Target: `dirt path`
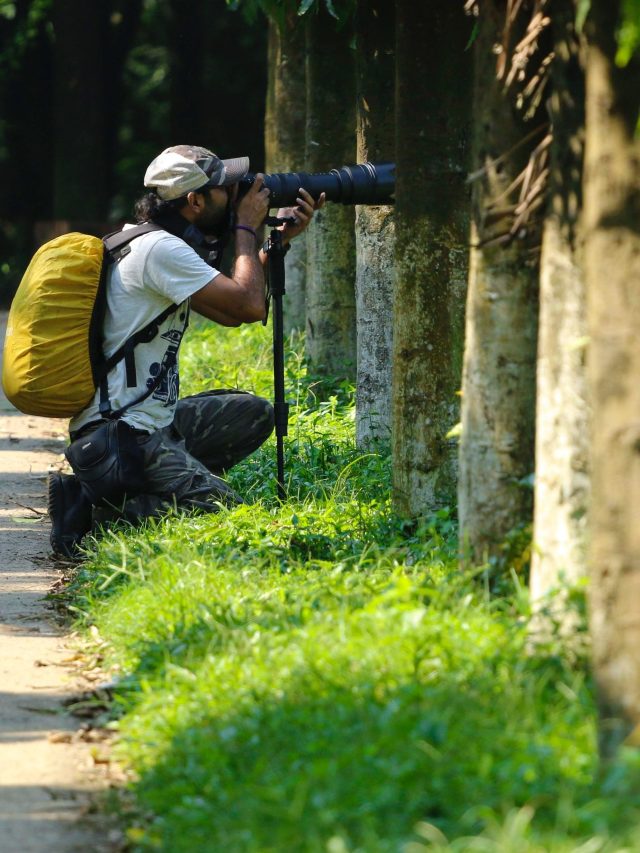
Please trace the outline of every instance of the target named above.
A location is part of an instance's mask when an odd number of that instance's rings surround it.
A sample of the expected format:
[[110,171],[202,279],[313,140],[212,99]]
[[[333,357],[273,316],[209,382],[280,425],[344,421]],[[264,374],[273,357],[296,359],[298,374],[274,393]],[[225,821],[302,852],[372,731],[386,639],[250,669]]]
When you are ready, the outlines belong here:
[[[0,392],[0,853],[86,853],[111,849],[103,832],[86,817],[92,793],[105,786],[105,782],[95,770],[90,745],[73,738],[80,721],[63,711],[63,701],[73,695],[74,685],[69,663],[72,653],[44,598],[59,574],[49,557],[49,523],[45,513],[47,468],[60,462],[67,422],[19,415]],[[6,314],[0,317],[0,338],[3,342]]]

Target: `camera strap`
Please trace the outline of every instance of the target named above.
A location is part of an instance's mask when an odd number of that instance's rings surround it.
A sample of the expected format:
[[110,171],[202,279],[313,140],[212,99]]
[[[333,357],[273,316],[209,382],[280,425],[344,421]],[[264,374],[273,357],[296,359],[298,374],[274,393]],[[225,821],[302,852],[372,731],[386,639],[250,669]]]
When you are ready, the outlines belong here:
[[204,233],[195,225],[189,222],[175,210],[168,210],[157,216],[153,224],[181,239],[188,244],[204,262],[215,269],[221,260],[227,240],[227,233],[215,240],[208,240]]

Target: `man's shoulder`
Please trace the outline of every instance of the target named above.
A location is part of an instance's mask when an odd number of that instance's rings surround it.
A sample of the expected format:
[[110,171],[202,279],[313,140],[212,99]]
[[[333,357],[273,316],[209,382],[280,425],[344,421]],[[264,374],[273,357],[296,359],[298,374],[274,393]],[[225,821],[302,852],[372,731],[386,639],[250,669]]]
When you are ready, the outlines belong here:
[[180,238],[164,230],[158,230],[149,232],[139,236],[130,243],[131,248],[130,258],[132,267],[156,274],[163,270],[171,270],[182,273],[191,273],[195,268],[199,273],[203,273],[203,262],[193,248]]
[[172,302],[179,303],[190,297],[193,293],[205,286],[217,273],[204,262],[193,248],[180,238],[164,230],[148,232],[131,241],[131,252],[124,257],[122,262],[121,277],[125,287],[133,288],[143,286],[155,291]]
[[[148,251],[157,246],[161,250],[171,251],[177,248],[182,249],[189,248],[185,242],[180,238],[163,229],[158,229],[140,235],[130,242],[131,247],[141,249]],[[137,226],[132,225],[125,225],[123,231],[127,231]]]

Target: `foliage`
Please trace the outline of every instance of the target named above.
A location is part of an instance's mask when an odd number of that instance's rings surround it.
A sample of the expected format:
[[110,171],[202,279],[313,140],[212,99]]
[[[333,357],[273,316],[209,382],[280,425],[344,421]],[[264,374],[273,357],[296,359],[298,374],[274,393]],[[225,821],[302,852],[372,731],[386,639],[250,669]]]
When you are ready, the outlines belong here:
[[[617,34],[618,47],[616,55],[616,64],[623,68],[627,66],[640,48],[640,0],[621,0],[620,7],[620,22]],[[576,30],[581,33],[590,12],[592,0],[576,0]]]
[[640,47],[640,0],[622,0],[622,18],[618,34],[618,49],[616,57],[616,63],[621,67],[626,67],[630,62]]
[[207,39],[200,45],[192,45],[190,49],[203,49],[199,77],[193,80],[192,87],[202,95],[202,102],[188,120],[187,126],[177,127],[171,106],[176,97],[171,78],[189,57],[175,55],[176,45],[171,43],[169,33],[180,24],[175,19],[177,5],[157,0],[146,0],[135,40],[122,68],[123,114],[119,129],[116,171],[117,191],[112,200],[112,219],[126,219],[142,189],[142,176],[150,160],[168,144],[177,144],[167,136],[209,146],[222,156],[235,156],[239,152],[250,156],[254,169],[262,168],[263,152],[262,130],[266,76],[264,53],[266,35],[262,22],[242,20],[227,11],[224,1],[199,3],[199,11],[205,32],[215,33],[215,49],[211,49]]
[[[503,596],[493,596],[479,574],[458,572],[456,527],[448,511],[410,523],[396,517],[389,507],[387,454],[358,455],[353,443],[353,394],[339,386],[329,405],[317,406],[301,354],[301,339],[289,341],[288,384],[295,408],[287,454],[293,498],[281,506],[273,495],[273,448],[268,446],[233,472],[233,484],[256,502],[213,514],[169,517],[134,530],[112,530],[94,544],[65,596],[118,681],[108,724],[118,732],[118,756],[132,769],[137,810],[127,812],[129,840],[134,851],[320,852],[417,853],[431,849],[502,851],[614,851],[640,840],[632,828],[639,815],[627,792],[640,781],[638,755],[629,753],[601,782],[596,779],[594,702],[586,665],[581,594],[575,592],[577,631],[570,643],[551,625],[537,640],[530,631],[527,591],[517,576]],[[193,329],[182,364],[188,391],[238,384],[265,394],[270,386],[269,340],[262,328],[228,329]]]
[[14,26],[11,39],[3,39],[3,49],[0,55],[0,76],[5,75],[8,68],[12,71],[19,71],[21,63],[24,59],[25,52],[29,45],[35,41],[39,29],[50,13],[54,0],[34,0],[26,6],[26,13],[18,14],[18,3],[7,0],[0,0],[0,18],[7,22],[12,22]]
[[[42,212],[43,189],[50,177],[50,160],[48,156],[42,157],[42,139],[47,136],[46,130],[36,142],[33,125],[26,126],[24,103],[33,104],[33,83],[35,71],[40,67],[39,56],[52,46],[52,33],[49,18],[53,0],[32,0],[21,3],[0,0],[0,176],[4,189],[4,204],[0,204],[0,305],[6,304],[15,291],[32,252],[32,223],[25,221],[27,216],[22,199],[29,198],[29,209]],[[47,122],[49,111],[48,103],[37,102],[38,129]],[[40,145],[37,161],[29,160],[29,155],[36,144]],[[44,83],[38,93],[45,102],[47,89]],[[20,192],[16,191],[16,183],[12,176],[20,174]],[[16,146],[17,133],[24,133],[23,144]],[[23,160],[28,160],[28,166],[22,167]]]
[[228,6],[234,10],[241,10],[247,20],[253,22],[262,13],[275,21],[281,26],[287,14],[294,13],[300,16],[319,11],[323,7],[337,22],[346,22],[355,12],[355,0],[226,0]]
[[[78,168],[76,182],[61,179],[60,161],[69,157],[59,139],[61,110],[55,105],[65,76],[56,63],[60,60],[55,45],[94,35],[101,46],[102,94],[98,85],[91,103],[98,104],[106,122],[100,139],[93,137],[87,114],[65,107],[64,126],[68,129],[77,123],[78,135],[92,154],[91,174],[101,175],[101,191],[85,192],[72,219],[108,232],[130,217],[134,202],[143,190],[142,178],[149,161],[163,148],[178,141],[198,141],[226,156],[249,155],[255,171],[264,167],[263,119],[266,82],[266,30],[263,21],[250,24],[228,11],[224,0],[193,0],[188,4],[170,0],[114,0],[84,5],[82,20],[75,29],[64,15],[57,18],[54,11],[66,7],[48,0],[0,0],[0,177],[5,190],[0,208],[0,304],[9,302],[36,247],[34,239],[37,224],[69,219],[69,211],[60,212],[65,199],[88,181]],[[184,24],[199,21],[197,29]]]
[[591,0],[576,0],[576,29],[578,33],[582,32],[591,7]]

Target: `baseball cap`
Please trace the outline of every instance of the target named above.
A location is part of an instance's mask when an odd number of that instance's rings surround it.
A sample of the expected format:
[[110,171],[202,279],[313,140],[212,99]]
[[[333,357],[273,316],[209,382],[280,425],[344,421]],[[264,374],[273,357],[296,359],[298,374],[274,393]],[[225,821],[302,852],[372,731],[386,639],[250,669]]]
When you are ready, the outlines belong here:
[[196,146],[178,145],[166,149],[151,162],[146,171],[144,178],[144,186],[154,189],[160,198],[167,201],[179,198],[191,191],[203,189],[207,187],[227,186],[237,182],[249,172],[249,157],[242,157],[223,160],[208,149]]

